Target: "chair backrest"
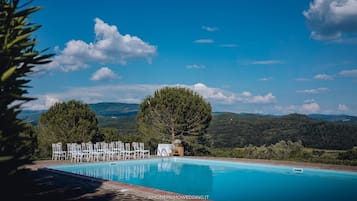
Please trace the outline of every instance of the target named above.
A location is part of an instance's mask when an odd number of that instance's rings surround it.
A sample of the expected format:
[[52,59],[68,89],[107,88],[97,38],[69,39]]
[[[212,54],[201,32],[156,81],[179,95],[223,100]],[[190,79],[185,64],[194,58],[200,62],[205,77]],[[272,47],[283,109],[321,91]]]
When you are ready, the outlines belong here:
[[100,146],[100,145],[97,141],[93,146],[93,150],[97,152],[98,150],[99,152]]
[[62,143],[60,142],[58,143],[53,143],[52,146],[52,151],[53,153],[57,153],[62,151]]
[[110,151],[114,151],[116,146],[115,147],[115,143],[114,142],[110,142],[108,145],[108,150]]
[[124,151],[125,150],[124,143],[121,142],[121,144],[120,142],[118,146],[120,151]]
[[82,151],[82,147],[81,144],[75,144],[75,151],[77,152],[81,152]]
[[54,142],[52,145],[52,153],[56,153],[57,151],[57,146]]
[[144,150],[144,143],[140,142],[139,144],[139,148],[140,150]]
[[125,149],[126,151],[130,151],[130,143],[125,143]]
[[139,149],[138,144],[137,142],[132,142],[132,146],[133,150],[138,150]]
[[93,150],[93,144],[90,142],[86,143],[86,147],[85,145],[86,149],[86,150],[91,151]]

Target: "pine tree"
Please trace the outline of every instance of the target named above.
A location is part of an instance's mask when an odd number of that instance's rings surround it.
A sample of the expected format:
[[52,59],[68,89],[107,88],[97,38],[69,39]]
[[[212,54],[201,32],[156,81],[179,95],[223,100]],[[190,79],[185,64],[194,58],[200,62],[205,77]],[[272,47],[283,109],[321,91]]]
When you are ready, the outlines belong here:
[[44,51],[37,51],[35,47],[37,40],[32,37],[33,32],[39,29],[40,26],[27,21],[31,14],[39,10],[41,7],[29,7],[29,3],[19,6],[19,0],[0,0],[0,126],[0,175],[9,176],[16,172],[17,168],[22,165],[31,161],[31,155],[30,151],[33,150],[28,143],[33,137],[24,135],[26,128],[26,124],[17,118],[23,104],[35,99],[26,96],[28,85],[30,81],[28,76],[36,65],[46,64],[50,62],[49,58],[53,55],[51,54],[44,54]]

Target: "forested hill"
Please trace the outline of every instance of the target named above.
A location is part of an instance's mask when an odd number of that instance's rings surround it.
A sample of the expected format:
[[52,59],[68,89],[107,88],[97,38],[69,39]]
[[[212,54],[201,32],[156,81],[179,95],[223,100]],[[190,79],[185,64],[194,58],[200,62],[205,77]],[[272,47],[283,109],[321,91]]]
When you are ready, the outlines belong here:
[[[357,145],[357,117],[342,115],[304,115],[294,114],[282,116],[246,114],[226,113],[214,113],[208,132],[212,140],[213,146],[222,148],[227,147],[243,147],[250,144],[255,145],[269,145],[277,142],[281,140],[290,140],[294,141],[301,140],[306,147],[333,149],[349,149]],[[90,104],[91,109],[96,112],[100,127],[115,128],[119,129],[119,133],[128,134],[134,134],[136,131],[136,115],[139,109],[139,104],[111,103],[98,103],[96,104]],[[25,119],[35,125],[36,125],[40,115],[43,111],[29,111],[25,110],[20,114],[20,118]]]
[[301,140],[306,147],[333,149],[349,149],[357,145],[357,124],[341,124],[320,120],[310,118],[306,115],[294,114],[283,116],[266,116],[250,114],[221,113],[214,116],[208,132],[212,136],[213,146],[222,148],[227,147],[243,147],[250,144],[255,145],[269,145],[277,142],[281,140],[290,140],[294,141]]
[[89,105],[92,110],[95,111],[96,114],[100,116],[109,116],[113,117],[120,116],[125,116],[136,115],[139,109],[139,105],[137,104],[116,103],[115,103],[97,103],[95,104],[91,104]]

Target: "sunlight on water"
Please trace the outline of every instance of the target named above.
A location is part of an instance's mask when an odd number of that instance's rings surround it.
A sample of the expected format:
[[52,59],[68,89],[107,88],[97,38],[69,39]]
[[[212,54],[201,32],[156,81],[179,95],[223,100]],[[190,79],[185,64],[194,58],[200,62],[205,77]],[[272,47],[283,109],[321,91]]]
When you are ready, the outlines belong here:
[[282,166],[262,165],[256,164],[228,162],[207,160],[172,158],[174,159],[157,159],[133,161],[123,161],[104,163],[82,164],[69,165],[49,166],[51,168],[83,175],[127,183],[174,192],[182,194],[205,196],[212,200],[220,201],[227,200],[273,200],[280,201],[291,200],[295,201],[302,200],[324,201],[335,200],[357,200],[357,173],[349,172],[330,171],[314,169]]

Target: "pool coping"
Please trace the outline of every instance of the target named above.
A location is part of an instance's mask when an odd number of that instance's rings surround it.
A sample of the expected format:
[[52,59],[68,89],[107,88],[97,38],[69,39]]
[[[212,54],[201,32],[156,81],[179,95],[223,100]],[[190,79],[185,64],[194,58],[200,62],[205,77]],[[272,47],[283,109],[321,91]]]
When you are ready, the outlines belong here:
[[311,162],[289,161],[280,160],[258,159],[237,158],[219,157],[206,157],[202,156],[198,157],[194,156],[186,156],[182,158],[186,158],[199,159],[213,160],[217,160],[233,162],[252,163],[257,164],[270,165],[283,166],[296,167],[309,168],[325,170],[347,171],[348,172],[357,172],[357,166],[340,165],[334,164],[315,163]]

